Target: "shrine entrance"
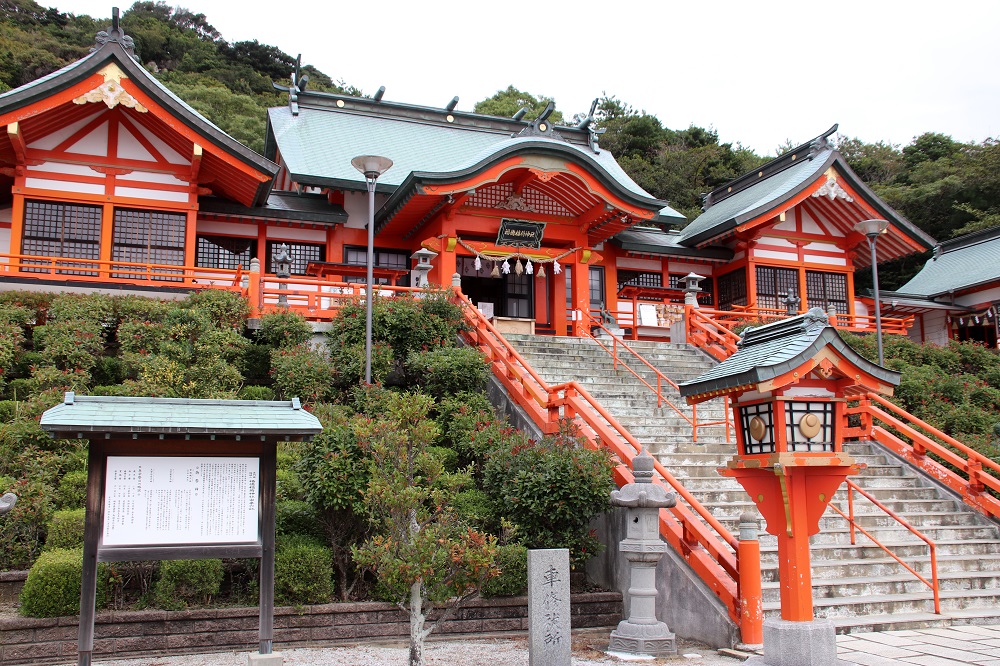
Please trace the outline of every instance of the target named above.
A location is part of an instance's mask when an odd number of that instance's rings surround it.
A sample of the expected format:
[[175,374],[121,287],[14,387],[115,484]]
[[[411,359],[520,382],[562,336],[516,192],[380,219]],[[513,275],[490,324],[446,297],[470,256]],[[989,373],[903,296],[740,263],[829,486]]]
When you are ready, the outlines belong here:
[[[537,275],[530,275],[523,271],[519,275],[514,269],[509,273],[502,273],[500,262],[481,261],[480,269],[475,269],[475,257],[459,257],[457,263],[461,281],[462,292],[488,317],[492,316],[519,319],[534,319],[535,311],[534,293]],[[539,278],[544,282],[545,278]]]

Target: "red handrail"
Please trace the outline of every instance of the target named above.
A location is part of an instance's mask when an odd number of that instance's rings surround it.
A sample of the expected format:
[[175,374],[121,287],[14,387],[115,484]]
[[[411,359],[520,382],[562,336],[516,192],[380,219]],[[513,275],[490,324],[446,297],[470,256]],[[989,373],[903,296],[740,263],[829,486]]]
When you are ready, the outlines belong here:
[[[697,412],[697,405],[691,405],[691,416],[689,417],[671,401],[663,395],[662,391],[664,382],[672,386],[675,390],[679,390],[678,385],[612,332],[597,318],[592,318],[591,331],[595,328],[599,328],[612,339],[612,350],[608,348],[602,341],[591,333],[590,337],[603,349],[612,356],[614,368],[618,368],[619,363],[646,387],[657,395],[657,406],[661,407],[664,402],[688,423],[692,428],[692,435],[694,443],[698,441],[698,428],[724,424],[726,433],[726,442],[731,442],[731,423],[728,395],[725,399],[725,415],[722,421],[699,422]],[[643,364],[657,376],[657,385],[655,389],[630,366],[619,358],[618,351],[619,345],[624,348],[636,359]]]
[[[861,428],[849,428],[844,431],[847,436],[874,439],[961,495],[964,502],[988,516],[1000,519],[1000,501],[991,492],[1000,494],[1000,466],[994,461],[905,411],[877,394],[869,393],[860,397],[857,406],[847,407],[845,415],[857,414],[861,416]],[[898,435],[874,423],[876,419],[895,431]],[[927,455],[929,453],[941,460],[944,464]]]
[[[633,480],[630,467],[632,459],[642,448],[641,444],[581,386],[574,381],[550,387],[457,288],[455,300],[462,308],[469,326],[463,334],[468,343],[480,349],[491,363],[495,375],[515,402],[521,406],[543,432],[555,432],[560,418],[574,419],[582,428],[588,447],[607,449],[621,461],[615,470],[615,482],[620,486]],[[660,512],[660,533],[725,604],[732,619],[741,624],[741,607],[753,607],[761,601],[745,597],[738,583],[740,567],[759,570],[759,562],[741,562],[735,552],[739,541],[658,462],[654,466],[659,476],[657,482],[674,491],[686,502]],[[745,635],[756,635],[758,627],[742,626]],[[761,618],[750,620],[743,618],[743,622],[762,622]]]
[[[937,568],[936,544],[928,537],[916,529],[907,521],[887,507],[873,496],[865,491],[848,478],[847,483],[848,514],[844,513],[839,507],[831,502],[829,506],[849,523],[851,544],[856,546],[856,536],[855,531],[859,530],[882,550],[889,555],[932,590],[934,599],[934,612],[940,615],[940,589]],[[872,534],[856,522],[855,518],[853,494],[856,491],[928,545],[931,571],[931,581],[929,581],[882,543]]]

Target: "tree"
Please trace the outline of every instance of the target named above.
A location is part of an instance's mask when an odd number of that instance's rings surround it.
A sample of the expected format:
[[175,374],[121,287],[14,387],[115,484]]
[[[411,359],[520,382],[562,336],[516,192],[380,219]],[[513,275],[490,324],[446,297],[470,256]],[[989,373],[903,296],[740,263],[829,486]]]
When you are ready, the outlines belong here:
[[[491,97],[476,104],[474,108],[474,113],[504,117],[512,117],[523,107],[529,109],[523,118],[531,120],[539,116],[553,99],[545,96],[536,96],[518,89],[511,85],[505,90],[499,91]],[[563,120],[563,114],[557,110],[550,115],[549,119],[552,124],[561,124]]]
[[[356,426],[360,446],[371,458],[371,476],[364,497],[376,535],[354,550],[355,561],[375,574],[383,587],[410,617],[410,666],[423,666],[423,648],[425,640],[439,622],[450,616],[464,600],[476,593],[485,581],[498,574],[494,564],[496,539],[463,525],[451,508],[460,489],[471,482],[469,472],[447,473],[429,450],[437,435],[437,426],[427,417],[434,400],[423,394],[396,393],[386,396],[385,416],[377,419],[366,419]],[[428,603],[450,602],[447,609],[432,623],[427,625]]]

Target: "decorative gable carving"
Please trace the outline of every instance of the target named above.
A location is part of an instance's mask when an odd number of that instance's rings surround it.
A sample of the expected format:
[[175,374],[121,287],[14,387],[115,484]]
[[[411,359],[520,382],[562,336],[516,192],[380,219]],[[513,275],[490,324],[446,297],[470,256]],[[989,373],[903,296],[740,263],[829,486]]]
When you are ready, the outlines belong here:
[[108,79],[101,85],[85,94],[73,99],[74,103],[80,105],[88,103],[105,103],[110,110],[121,104],[123,107],[132,108],[141,113],[145,113],[149,110],[139,102],[122,87],[120,83],[112,79]]

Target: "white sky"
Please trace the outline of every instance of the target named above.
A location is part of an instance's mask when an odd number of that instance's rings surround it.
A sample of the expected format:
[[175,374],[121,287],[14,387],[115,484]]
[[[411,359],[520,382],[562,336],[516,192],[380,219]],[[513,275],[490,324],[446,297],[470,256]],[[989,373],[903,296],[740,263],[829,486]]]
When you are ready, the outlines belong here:
[[[768,155],[787,139],[800,143],[840,122],[840,135],[905,144],[924,131],[944,132],[963,142],[1000,136],[1000,40],[997,36],[1000,3],[995,0],[909,0],[772,1],[570,0],[556,3],[466,0],[189,0],[178,4],[200,13],[230,42],[253,39],[275,46],[332,76],[372,94],[385,84],[387,100],[441,107],[457,94],[461,111],[511,84],[532,94],[552,96],[567,119],[588,109],[592,100],[605,92],[658,117],[667,128],[680,129],[692,124],[716,128],[722,141],[737,142]],[[65,12],[110,18],[112,0],[39,0]]]

